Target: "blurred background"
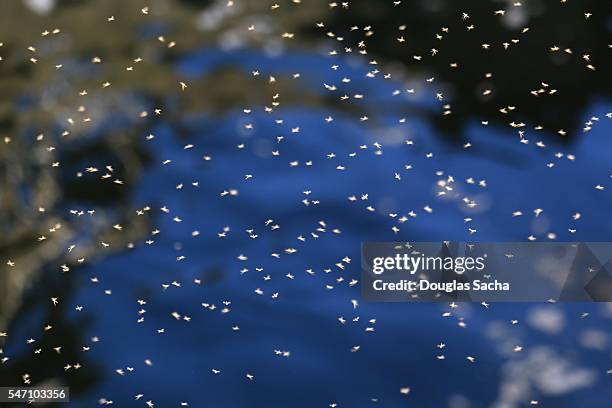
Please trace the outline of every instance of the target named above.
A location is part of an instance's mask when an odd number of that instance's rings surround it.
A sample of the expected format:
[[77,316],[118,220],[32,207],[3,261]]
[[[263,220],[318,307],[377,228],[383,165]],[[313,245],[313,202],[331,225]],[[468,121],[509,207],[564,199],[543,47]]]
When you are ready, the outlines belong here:
[[610,52],[611,7],[606,1],[382,1],[370,2],[214,0],[10,0],[0,4],[0,385],[69,385],[72,406],[147,406],[237,407],[250,406],[283,407],[517,407],[522,406],[605,407],[612,398],[612,305],[602,304],[462,304],[358,304],[359,250],[362,241],[522,241],[526,240],[609,241],[612,233],[612,168]]

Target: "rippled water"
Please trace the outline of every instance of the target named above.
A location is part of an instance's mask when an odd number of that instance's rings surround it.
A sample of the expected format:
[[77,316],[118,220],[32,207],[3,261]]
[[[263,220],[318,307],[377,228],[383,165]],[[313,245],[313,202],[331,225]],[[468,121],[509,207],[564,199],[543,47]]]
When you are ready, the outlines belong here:
[[[240,109],[217,118],[206,114],[186,118],[182,134],[163,124],[150,131],[157,137],[146,144],[153,158],[131,199],[135,209],[148,205],[156,209],[152,227],[161,230],[154,243],[112,255],[81,270],[71,303],[85,306],[82,312],[71,311],[70,320],[87,316],[83,337],[91,347],[86,359],[99,365],[100,381],[88,394],[74,396],[72,406],[92,406],[102,397],[114,400],[116,406],[143,406],[143,402],[131,403],[138,392],[161,408],[187,401],[193,407],[325,407],[334,402],[340,407],[441,407],[478,407],[506,403],[510,406],[537,398],[542,406],[604,407],[610,400],[610,328],[612,309],[602,304],[540,305],[523,304],[461,305],[450,318],[440,317],[449,305],[427,304],[361,304],[354,310],[351,300],[360,298],[358,285],[349,289],[346,283],[359,275],[360,241],[391,240],[432,241],[446,240],[523,241],[529,232],[556,230],[559,240],[607,240],[612,230],[610,195],[593,189],[609,177],[612,125],[604,119],[572,147],[536,148],[536,135],[528,146],[519,143],[516,134],[475,123],[466,130],[466,137],[475,146],[468,156],[462,148],[445,144],[423,117],[406,116],[406,124],[398,125],[396,111],[409,107],[425,111],[435,109],[427,103],[390,97],[397,84],[382,80],[354,84],[354,89],[368,90],[384,108],[363,126],[358,119],[338,111],[330,124],[323,120],[331,112],[299,104],[267,114],[256,108],[247,118]],[[313,74],[302,85],[316,89],[330,76],[328,59],[313,54],[270,56],[256,53],[203,50],[179,64],[178,69],[188,76],[204,75],[223,63],[263,72],[281,66],[302,67]],[[461,192],[482,202],[481,208],[467,213],[459,199],[436,199],[436,182],[450,175],[457,180],[486,179],[487,188],[471,185]],[[417,214],[394,236],[389,211],[404,214],[412,210]],[[595,100],[584,117],[605,116],[612,104]],[[528,214],[537,207],[545,210],[534,225],[531,217],[510,218],[517,208]],[[566,232],[576,211],[583,213],[575,234]],[[334,264],[348,255],[352,266],[341,272]],[[553,157],[557,151],[576,154],[576,162]],[[470,236],[463,218],[473,217],[476,234]],[[279,135],[284,135],[280,157],[272,156]],[[136,370],[121,377],[113,370],[132,366]],[[172,311],[192,317],[190,322],[174,320]],[[239,189],[238,196],[219,197],[222,190]],[[370,200],[350,202],[348,196],[367,194]],[[281,227],[273,232],[264,224],[269,218]],[[355,79],[368,68],[355,62]],[[291,351],[290,358],[275,355],[274,350]],[[224,240],[216,235],[227,226],[231,227]],[[382,154],[377,155],[373,142],[382,142]],[[412,389],[407,397],[398,392],[404,385]],[[517,343],[525,347],[522,353],[510,352]],[[146,309],[143,323],[137,324],[141,307]],[[282,251],[290,246],[299,250],[290,256]],[[203,308],[202,303],[218,305],[214,311]],[[182,287],[161,288],[176,280]],[[254,123],[254,131],[243,130],[247,122]],[[171,211],[167,215],[156,210],[163,205]],[[230,313],[219,312],[228,300]],[[253,229],[258,239],[250,239],[247,229]],[[602,335],[608,346],[598,350]],[[415,141],[411,147],[402,142],[408,137]],[[27,323],[16,329],[27,335]],[[366,211],[366,205],[376,206],[377,212]],[[246,372],[256,376],[253,382],[245,378]],[[394,172],[402,173],[401,181],[393,179]],[[469,354],[477,359],[473,364],[465,359]],[[137,299],[147,299],[146,307],[138,304]],[[464,316],[467,327],[457,326]],[[316,230],[325,222],[325,233]],[[433,214],[422,211],[429,204]],[[244,174],[254,174],[246,183]],[[273,120],[283,117],[282,126]],[[193,229],[202,234],[192,238]]]

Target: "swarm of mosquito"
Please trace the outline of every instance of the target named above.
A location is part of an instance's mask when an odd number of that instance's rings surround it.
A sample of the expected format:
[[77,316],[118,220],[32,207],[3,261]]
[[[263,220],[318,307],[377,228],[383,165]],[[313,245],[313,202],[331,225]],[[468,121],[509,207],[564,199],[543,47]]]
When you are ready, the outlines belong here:
[[[356,191],[347,197],[346,206],[358,206],[364,215],[373,213],[394,223],[389,232],[389,240],[393,240],[407,222],[418,217],[435,216],[437,199],[470,188],[485,189],[489,186],[485,173],[461,180],[448,171],[439,170],[434,173],[436,193],[429,204],[403,213],[384,213],[376,208],[367,191]],[[341,74],[346,64],[344,57],[358,55],[370,68],[367,79],[392,79],[392,74],[384,71],[383,64],[368,55],[368,41],[376,32],[373,26],[352,26],[348,30],[362,34],[362,39],[351,45],[322,20],[312,24],[331,45],[327,52],[330,70]],[[332,297],[339,286],[348,286],[357,295],[358,267],[348,255],[338,254],[336,262],[319,271],[307,267],[301,274],[320,278],[321,289]],[[297,235],[293,241],[270,252],[269,256],[281,265],[285,257],[298,256],[301,250],[324,235],[342,239],[341,227],[332,218],[322,220]],[[508,118],[507,127],[517,134],[516,142],[526,148],[549,150],[548,146],[536,136],[545,131],[566,135],[571,131],[564,129],[544,129],[541,125],[518,122],[512,119],[520,110],[520,106],[500,106],[499,114]],[[286,162],[287,168],[316,166],[323,162],[332,162],[336,172],[351,172],[344,162],[350,158],[353,164],[364,153],[371,152],[383,160],[384,143],[357,144],[347,158],[333,152],[302,162],[290,159]],[[490,21],[474,22],[467,11],[456,17],[481,45],[481,52],[506,52],[522,41],[529,41],[530,26],[522,28],[518,37],[499,44],[489,44],[486,38],[478,38],[478,24],[496,24],[508,10],[494,11]],[[221,230],[209,231],[192,230],[189,239],[209,238],[229,241],[234,234],[246,233],[251,240],[258,240],[262,234],[275,234],[281,227],[273,213],[265,220],[254,220],[254,227],[242,231],[233,231],[230,219]],[[272,96],[267,107],[243,107],[244,129],[251,130],[257,125],[249,117],[257,109],[273,115],[281,105],[282,96],[275,86],[280,75],[263,73],[255,67],[251,72],[254,81],[266,81]],[[432,76],[424,80],[420,92],[413,88],[393,91],[393,96],[410,98],[421,92],[433,96],[441,116],[453,115],[453,104]],[[348,298],[353,314],[336,316],[339,327],[375,336],[377,318],[359,315],[359,300]],[[345,104],[354,103],[358,110],[368,103],[367,94],[357,92],[351,95],[342,91],[343,85],[352,81],[347,73],[340,83],[322,83],[321,87],[332,97]],[[124,184],[111,164],[101,168],[91,163],[75,176],[98,175],[89,182]],[[68,136],[77,124],[86,125],[96,120],[87,113],[88,89],[78,90],[81,104],[76,107],[80,119],[69,118],[62,136]],[[419,63],[429,58],[444,58],[445,39],[453,33],[443,25],[434,35],[440,45],[411,56]],[[597,57],[554,44],[542,49],[542,53],[564,53],[583,63],[585,69],[595,71]],[[165,204],[158,208],[147,205],[134,211],[134,218],[153,213],[163,217],[171,217],[174,223],[190,223],[189,219]],[[70,242],[66,247],[66,259],[59,268],[59,274],[71,272],[89,260],[79,255],[78,242]],[[238,251],[236,258],[227,260],[241,276],[251,271],[264,272],[263,268],[249,265],[249,254]],[[222,315],[231,314],[234,304],[229,300],[218,302],[201,301],[201,312]],[[559,92],[552,83],[542,81],[526,91],[525,97],[544,98]],[[450,303],[440,315],[442,319],[455,319],[458,329],[467,327],[469,319],[458,312],[460,304]],[[282,293],[262,284],[253,288],[252,297],[267,297],[277,304],[282,301]],[[115,368],[115,375],[128,376],[135,371],[152,367],[154,359],[149,357],[140,364]],[[218,193],[218,200],[249,199],[240,195],[241,185],[229,185]],[[562,159],[573,163],[579,160],[574,153],[551,152],[546,166],[552,169]],[[174,280],[159,283],[159,291],[179,290],[186,285],[203,285],[199,278],[190,283]],[[295,204],[303,208],[320,205],[314,189],[303,190],[303,198]],[[520,217],[538,217],[547,210],[540,208],[521,208],[507,215],[510,219]],[[450,339],[434,344],[431,360],[443,362]],[[40,65],[46,63],[36,46],[28,46],[26,56],[28,63]],[[160,229],[154,228],[143,242],[129,242],[128,249],[140,245],[155,247]],[[585,122],[582,131],[588,133],[602,121],[612,119],[611,111],[603,117],[593,116]],[[135,324],[143,323],[146,315],[147,299],[137,299]],[[400,183],[414,167],[410,164],[402,164],[389,178]],[[574,234],[583,215],[579,210],[565,220],[569,234]],[[292,358],[292,350],[280,347],[270,351],[270,360]],[[463,219],[468,235],[478,235],[477,215]],[[396,43],[387,45],[400,47],[411,40],[405,35],[406,25],[397,27]],[[271,155],[282,160],[284,143],[289,137],[278,136]],[[32,353],[61,353],[62,344],[48,351],[36,347],[36,338],[27,338],[24,343],[34,346]],[[144,56],[137,56],[124,63],[124,70],[137,72]],[[167,314],[177,321],[187,324],[195,317],[170,309]],[[282,7],[300,7],[302,0],[293,0],[290,4],[273,4],[269,11],[271,18]],[[86,355],[104,337],[115,334],[103,333],[81,347]],[[54,225],[36,239],[39,243],[51,238],[62,225]],[[476,208],[479,203],[476,195],[460,197],[466,208]],[[187,187],[199,187],[199,181],[186,180],[174,186],[177,194]],[[141,111],[138,116],[144,118],[153,115],[163,117],[164,108],[160,106],[148,111]],[[77,218],[82,216],[97,217],[95,209],[70,211],[70,216]],[[340,11],[350,8],[350,1],[328,3],[329,10]],[[398,384],[399,395],[408,398],[415,391],[409,384]],[[258,178],[257,172],[251,169],[242,176],[242,183],[255,183]],[[366,346],[368,337],[360,336],[366,344],[352,344],[346,348],[349,354],[358,353]],[[296,33],[285,31],[277,35],[289,46],[297,37]],[[133,398],[153,408],[156,402],[137,391]],[[160,35],[157,39],[160,48],[173,48],[177,43]],[[245,382],[257,382],[257,375],[248,367],[243,367]],[[84,362],[65,362],[62,371],[78,371]],[[598,192],[605,191],[611,175],[602,175],[601,182],[593,187]],[[469,365],[478,365],[478,355],[472,350],[463,357]],[[180,79],[175,85],[183,93],[191,92],[187,79]],[[42,30],[41,37],[53,37],[63,32],[60,28]],[[24,385],[34,384],[38,380],[25,371],[21,378]],[[287,79],[296,80],[309,75],[297,68]],[[406,138],[401,148],[414,149],[418,142],[412,138]],[[145,21],[153,11],[150,5],[137,11]],[[299,273],[289,271],[282,278],[299,283]],[[8,258],[5,262],[10,271],[19,269],[18,262]],[[223,376],[224,367],[209,367],[212,376]],[[65,300],[53,295],[49,300],[51,307],[56,307]],[[240,325],[227,322],[229,330],[240,336]],[[358,117],[362,126],[368,127],[369,116],[365,112]],[[200,152],[202,160],[214,164],[215,158],[205,152]],[[525,350],[525,345],[515,344],[509,351],[519,354]],[[113,242],[98,242],[100,252],[114,246]],[[331,124],[335,115],[329,113],[321,117],[322,123]],[[185,155],[198,150],[197,146],[187,143],[184,147]],[[461,61],[447,61],[450,67],[461,72]],[[243,28],[248,33],[256,33],[259,27],[254,23]],[[436,151],[426,151],[425,159],[437,161]],[[49,172],[62,165],[59,160],[48,162]],[[111,80],[103,80],[99,85],[101,89],[113,88]],[[105,16],[110,31],[118,16]],[[100,405],[113,405],[112,398],[100,397]],[[549,231],[543,235],[548,240],[557,239],[557,232]],[[147,143],[156,143],[155,134],[143,135]],[[160,326],[152,335],[163,335],[170,329]],[[462,147],[468,152],[475,147],[475,142],[466,142]],[[10,358],[0,349],[0,363],[5,364]],[[297,125],[291,128],[291,135],[300,136],[301,128]],[[87,305],[71,305],[77,313],[87,309]],[[93,56],[91,64],[106,64],[102,58]],[[176,256],[176,263],[190,262],[185,255]],[[274,277],[266,272],[262,277],[263,282],[271,281]],[[48,69],[62,70],[63,64],[51,64]],[[124,225],[116,224],[111,227],[120,233],[124,230]],[[37,143],[47,143],[43,133],[37,136]],[[175,164],[169,159],[160,163],[166,168]],[[495,72],[485,72],[484,78],[495,79]],[[528,233],[524,238],[532,242],[539,238]],[[482,301],[482,310],[491,310],[491,304]],[[42,328],[44,333],[55,329],[49,323]],[[103,289],[103,296],[113,296],[112,289]],[[514,319],[506,323],[511,327],[519,325],[519,321]],[[406,124],[406,117],[397,117],[397,124]],[[392,7],[402,6],[402,1],[390,1]],[[100,285],[99,278],[90,279],[91,285]],[[483,95],[491,95],[494,91],[490,88],[482,91]],[[522,7],[521,2],[514,2],[507,7]],[[487,127],[490,120],[483,118],[480,125]],[[319,276],[329,274],[335,278],[330,281]],[[276,117],[276,124],[283,125],[283,117]],[[245,142],[236,146],[237,151],[245,149]],[[234,0],[226,3],[227,8],[235,7]],[[48,145],[47,150],[51,152],[60,147]],[[539,405],[537,400],[524,401],[531,405]],[[338,402],[330,401],[329,407],[340,406]],[[8,337],[8,333],[0,331],[0,338]],[[188,406],[189,402],[181,401],[178,406]],[[583,16],[588,20],[592,13],[586,12]],[[11,143],[10,137],[4,137],[4,143]],[[370,400],[377,403],[378,396]],[[580,318],[589,317],[585,312]]]

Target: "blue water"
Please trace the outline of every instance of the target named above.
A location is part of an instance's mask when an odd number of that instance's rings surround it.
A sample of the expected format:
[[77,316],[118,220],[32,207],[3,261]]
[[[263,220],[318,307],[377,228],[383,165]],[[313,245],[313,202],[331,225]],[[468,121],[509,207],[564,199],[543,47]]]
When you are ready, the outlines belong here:
[[[157,137],[145,143],[153,158],[132,196],[133,208],[153,207],[153,228],[161,231],[151,246],[140,242],[135,249],[117,253],[79,270],[79,280],[72,304],[85,306],[83,312],[70,311],[72,318],[85,315],[92,319],[83,336],[91,349],[80,363],[100,365],[102,380],[88,395],[73,395],[72,407],[92,407],[103,397],[114,401],[115,406],[142,406],[151,399],[157,407],[179,406],[182,401],[194,407],[326,407],[335,402],[340,407],[449,407],[520,406],[534,399],[548,407],[605,407],[612,398],[610,344],[603,350],[588,349],[580,340],[585,329],[611,334],[612,311],[602,304],[541,305],[524,304],[460,305],[448,319],[440,316],[451,308],[442,304],[350,304],[360,298],[359,287],[346,285],[353,278],[358,279],[360,241],[438,241],[442,240],[523,241],[532,233],[544,241],[546,231],[556,231],[558,240],[608,241],[612,235],[610,169],[612,123],[603,115],[612,109],[610,101],[595,101],[583,115],[601,117],[591,132],[579,136],[574,146],[557,146],[545,135],[527,131],[528,145],[519,144],[517,135],[504,129],[481,126],[476,120],[465,129],[465,137],[475,146],[469,151],[443,143],[434,128],[421,118],[408,116],[405,124],[398,124],[396,113],[376,112],[376,118],[363,124],[355,117],[310,106],[292,105],[269,114],[256,107],[246,116],[240,108],[223,116],[197,115],[184,119],[185,133],[179,135],[163,123],[150,131]],[[194,78],[226,64],[278,74],[278,58],[285,58],[286,75],[297,65],[312,78],[304,87],[335,79],[328,59],[317,55],[266,56],[262,54],[204,50],[179,64],[179,72]],[[587,380],[555,392],[527,374],[517,402],[501,395],[513,362],[526,365],[540,350],[560,362],[561,374],[582,373]],[[390,97],[397,83],[371,79],[351,85],[396,108],[435,109],[428,101]],[[561,315],[565,323],[554,333],[547,333],[528,323],[534,309]],[[451,174],[463,188],[458,199],[437,199],[435,183]],[[407,214],[412,209],[416,214],[394,235],[390,228],[397,224],[387,213]],[[468,195],[483,206],[468,212],[459,200]],[[354,62],[352,78],[362,77],[368,68]],[[553,157],[557,151],[576,154],[576,162]],[[468,177],[486,181],[487,188],[464,184]],[[343,272],[334,265],[347,256],[352,261]],[[221,191],[238,188],[238,196],[219,197]],[[174,320],[172,311],[191,317],[191,322]],[[533,211],[536,207],[545,210],[534,225]],[[290,357],[276,356],[274,350],[290,350]],[[281,228],[273,231],[265,223],[269,218]],[[146,309],[143,323],[137,324],[139,309]],[[540,138],[549,145],[543,150],[534,145]],[[305,198],[321,201],[306,207],[301,201]],[[224,239],[216,236],[226,226],[231,228]],[[181,287],[161,288],[173,281],[181,282]],[[217,310],[206,310],[201,303],[216,304]],[[575,223],[570,217],[578,211],[584,216]],[[511,218],[514,210],[523,210],[524,217]],[[516,344],[524,345],[521,353],[510,352]],[[288,246],[299,250],[293,255],[283,253]],[[320,220],[326,223],[325,232],[317,232]],[[465,317],[466,328],[458,327],[459,317]],[[254,131],[244,131],[245,123],[253,123]],[[415,140],[412,146],[401,143],[406,137]],[[219,312],[229,300],[230,313]],[[253,229],[258,239],[251,239],[246,229]],[[411,387],[408,396],[399,392],[404,386]],[[384,145],[377,156],[374,141]],[[329,124],[323,119],[331,113],[335,120]],[[596,184],[606,185],[606,191],[594,190]],[[92,335],[101,338],[96,344],[88,341]],[[163,205],[170,209],[169,215],[158,210]],[[282,155],[274,157],[269,153],[278,148]],[[134,402],[135,394],[144,394],[143,400]],[[469,354],[477,359],[473,364],[465,359]],[[127,372],[123,377],[114,372],[121,368]],[[196,147],[184,151],[187,142]],[[427,204],[434,213],[422,211]],[[101,283],[89,282],[96,275]],[[245,182],[245,173],[255,177]],[[467,227],[478,229],[472,236]],[[296,159],[300,166],[288,167]],[[367,192],[368,201],[358,199]],[[365,210],[371,204],[377,212]]]

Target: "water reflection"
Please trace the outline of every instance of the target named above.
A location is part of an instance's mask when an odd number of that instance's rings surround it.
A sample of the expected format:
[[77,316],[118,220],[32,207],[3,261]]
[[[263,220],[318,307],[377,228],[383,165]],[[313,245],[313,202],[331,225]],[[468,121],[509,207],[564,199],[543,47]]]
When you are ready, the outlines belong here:
[[[609,197],[592,190],[608,173],[609,121],[602,121],[587,136],[576,141],[570,150],[585,163],[554,157],[555,150],[521,145],[493,119],[489,129],[478,124],[482,116],[495,117],[472,91],[482,75],[482,65],[468,66],[458,82],[443,76],[453,94],[463,95],[450,120],[439,121],[439,108],[431,94],[393,96],[394,90],[417,86],[433,73],[444,76],[446,66],[402,66],[399,77],[365,79],[371,68],[366,57],[345,56],[343,73],[330,70],[330,60],[308,44],[285,51],[264,34],[258,47],[234,48],[243,43],[226,32],[232,21],[244,22],[255,13],[210,11],[198,19],[205,31],[192,39],[179,25],[200,6],[189,1],[185,7],[170,8],[162,24],[149,24],[133,33],[137,15],[122,18],[103,43],[93,29],[64,30],[71,49],[53,49],[71,70],[51,91],[42,86],[51,79],[15,57],[0,68],[16,83],[3,104],[2,126],[12,139],[0,152],[3,179],[2,254],[24,253],[18,261],[21,276],[2,271],[2,324],[11,335],[2,350],[10,358],[0,369],[0,384],[21,383],[26,372],[35,383],[55,380],[73,387],[73,406],[93,406],[103,398],[128,407],[139,392],[160,406],[174,406],[185,400],[192,406],[317,406],[338,402],[341,406],[400,405],[406,400],[397,390],[409,383],[411,402],[419,406],[514,406],[534,397],[543,404],[572,406],[588,397],[594,407],[605,404],[605,350],[584,346],[584,335],[609,326],[610,311],[599,305],[498,305],[486,312],[477,305],[463,305],[450,320],[439,318],[444,305],[362,305],[355,311],[350,301],[360,295],[345,283],[358,275],[356,269],[341,271],[333,266],[346,256],[356,264],[361,240],[473,240],[464,218],[473,217],[479,240],[525,240],[526,231],[540,236],[553,229],[561,240],[604,240],[609,236]],[[583,121],[610,111],[607,85],[597,74],[567,83],[574,104],[524,105],[524,120],[578,132]],[[106,69],[116,75],[111,98],[91,89],[98,115],[94,125],[62,136],[76,90],[101,82]],[[144,55],[147,75],[129,76],[123,69],[89,68],[91,55],[107,59]],[[60,22],[86,15],[106,17],[118,9],[60,1],[50,16]],[[502,102],[518,98],[516,80],[530,80],[500,66],[504,60],[491,59],[491,69],[502,74],[496,94]],[[349,73],[353,81],[344,88],[347,93],[367,92],[369,102],[346,104],[329,96],[322,83],[338,83]],[[525,75],[561,86],[568,76],[535,59],[526,58]],[[441,2],[439,11],[407,15],[410,28],[422,33],[431,26],[425,17],[457,15],[454,3]],[[437,183],[450,175],[458,180],[475,179],[476,185],[462,185],[457,195],[436,199]],[[388,54],[384,44],[396,34],[392,29],[375,38],[372,49],[386,60],[410,61],[411,47],[402,55]],[[546,228],[508,217],[515,209],[545,208]],[[365,10],[358,5],[332,25],[361,24]],[[389,212],[405,213],[418,212],[394,235]],[[89,165],[111,174],[108,184],[91,182],[101,174],[75,176]],[[271,104],[270,74],[283,101],[271,114],[260,109]],[[161,34],[180,45],[162,53],[150,44]],[[571,235],[566,222],[576,210],[588,214]],[[54,153],[62,167],[50,177],[43,162]],[[297,27],[320,12],[315,8],[310,16],[283,14]],[[33,242],[43,232],[54,239],[43,251]],[[450,39],[452,52],[461,53],[464,33]],[[188,78],[190,92],[179,97],[178,78]],[[464,194],[483,204],[475,209],[465,208]],[[25,195],[12,188],[18,179],[32,190]],[[542,330],[541,320],[559,323],[553,332]],[[44,230],[60,222],[61,239]],[[224,47],[215,46],[216,36],[234,38]],[[495,31],[490,40],[497,45],[508,33]],[[461,148],[466,139],[476,146],[469,156]],[[435,344],[448,343],[443,362]],[[526,354],[508,353],[518,344],[525,344]],[[66,258],[63,251],[73,241],[78,249]],[[45,145],[32,144],[38,133],[45,132]],[[550,135],[542,134],[546,142],[565,152]],[[284,136],[281,156],[271,154],[279,145],[278,136]],[[235,188],[239,195],[220,198],[219,193]],[[99,251],[99,242],[114,242],[112,249]],[[596,32],[570,46],[604,36]],[[283,254],[288,245],[298,247],[297,255]],[[470,12],[474,22],[490,12]],[[291,357],[278,357],[274,350],[289,350]],[[62,144],[61,152],[51,153],[46,147]],[[557,163],[553,171],[542,164],[546,159]],[[476,366],[466,362],[465,355],[476,355]],[[297,236],[307,236],[308,245],[300,245]],[[373,4],[368,18],[379,19]],[[32,22],[48,21],[24,14]],[[280,263],[270,253],[282,253]],[[50,297],[62,300],[54,308]],[[445,143],[446,132],[455,143]],[[401,183],[391,176],[402,173]],[[163,116],[152,112],[162,106]],[[433,206],[431,215],[421,209]],[[113,225],[123,225],[122,235]]]

